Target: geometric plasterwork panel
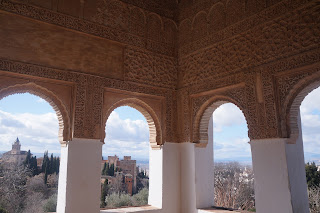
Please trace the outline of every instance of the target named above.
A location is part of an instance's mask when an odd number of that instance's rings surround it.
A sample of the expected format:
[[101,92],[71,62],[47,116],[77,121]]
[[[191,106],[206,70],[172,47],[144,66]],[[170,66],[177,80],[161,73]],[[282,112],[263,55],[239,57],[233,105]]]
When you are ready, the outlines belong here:
[[125,76],[125,80],[137,82],[145,84],[153,85],[161,87],[174,88],[176,87],[178,76],[177,66],[175,58],[153,53],[152,52],[137,48],[128,47],[125,49],[124,64]]
[[206,39],[202,40],[209,43],[204,44],[200,41],[193,45],[194,50],[187,53],[182,53],[183,47],[179,48],[179,68],[181,71],[181,86],[195,85],[205,80],[206,81],[239,72],[246,69],[268,63],[278,59],[288,57],[320,47],[320,42],[319,38],[320,30],[319,6],[316,2],[312,2],[294,11],[286,12],[283,16],[277,19],[270,19],[261,23],[255,27],[248,30],[240,34],[233,34],[233,36],[217,42]]

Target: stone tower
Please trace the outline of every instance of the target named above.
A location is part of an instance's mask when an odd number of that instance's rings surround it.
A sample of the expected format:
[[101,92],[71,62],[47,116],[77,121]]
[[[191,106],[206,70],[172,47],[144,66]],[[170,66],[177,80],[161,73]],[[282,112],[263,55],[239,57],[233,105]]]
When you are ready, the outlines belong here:
[[18,136],[17,138],[12,145],[11,155],[12,154],[20,154],[21,145]]

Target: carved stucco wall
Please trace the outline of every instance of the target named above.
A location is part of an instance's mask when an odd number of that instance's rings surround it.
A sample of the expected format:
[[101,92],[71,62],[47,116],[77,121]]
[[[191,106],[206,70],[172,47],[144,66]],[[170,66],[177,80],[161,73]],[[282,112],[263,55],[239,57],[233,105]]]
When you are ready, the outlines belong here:
[[[209,100],[233,100],[245,114],[251,139],[283,137],[290,137],[290,128],[287,123],[288,111],[283,109],[284,102],[291,93],[286,91],[298,84],[297,79],[301,80],[319,71],[313,67],[320,61],[320,5],[319,0],[285,0],[281,1],[265,0],[236,0],[166,1],[125,0],[121,1],[54,1],[18,1],[0,0],[1,25],[0,30],[2,42],[0,54],[0,70],[9,72],[14,75],[23,74],[32,80],[35,76],[40,81],[59,80],[75,84],[74,107],[70,115],[73,119],[72,131],[74,137],[87,138],[101,138],[102,132],[104,88],[110,88],[122,91],[149,95],[163,98],[165,105],[162,113],[161,126],[164,133],[162,140],[174,142],[197,141],[198,124]],[[29,43],[21,39],[20,34],[27,38]],[[303,71],[296,72],[298,68]]]
[[[128,4],[118,1],[85,1],[89,4],[94,4],[94,8],[89,5],[83,7],[84,14],[78,14],[78,5],[82,1],[59,1],[58,6],[56,1],[5,1],[0,1],[0,32],[2,44],[0,48],[1,72],[6,71],[14,75],[23,74],[28,77],[32,77],[28,81],[33,82],[34,78],[44,83],[51,80],[61,80],[75,85],[74,97],[68,97],[75,102],[70,114],[73,119],[72,126],[72,137],[101,139],[105,124],[100,128],[104,117],[103,106],[103,100],[104,88],[118,89],[124,93],[133,92],[160,97],[165,100],[165,105],[162,110],[161,127],[161,141],[176,141],[173,128],[176,124],[175,113],[176,109],[175,98],[175,90],[178,77],[175,46],[175,40],[177,29],[176,25],[170,18],[156,14],[147,8],[139,8],[132,4]],[[63,96],[65,92],[59,91],[56,96]],[[119,17],[115,21],[112,17]]]
[[[290,134],[281,122],[281,117],[287,116],[289,112],[283,112],[283,99],[280,88],[284,88],[293,83],[291,78],[295,79],[293,69],[301,67],[305,76],[318,71],[304,67],[309,66],[313,67],[319,62],[320,42],[320,1],[283,1],[200,1],[188,7],[182,8],[180,12],[178,61],[179,65],[178,102],[178,108],[183,109],[179,113],[180,125],[180,141],[199,141],[198,137],[194,137],[195,133],[200,131],[198,123],[201,119],[196,116],[203,104],[211,98],[223,96],[231,100],[241,100],[242,104],[238,104],[245,114],[249,129],[249,137],[253,139],[286,137]],[[241,90],[237,89],[237,93],[231,94],[225,94],[232,86],[242,82],[245,86]],[[253,5],[260,5],[257,9],[246,13]],[[283,75],[287,77],[279,83],[278,78]],[[214,14],[215,19],[209,14]],[[220,19],[219,23],[214,22]],[[236,12],[240,14],[230,14]]]

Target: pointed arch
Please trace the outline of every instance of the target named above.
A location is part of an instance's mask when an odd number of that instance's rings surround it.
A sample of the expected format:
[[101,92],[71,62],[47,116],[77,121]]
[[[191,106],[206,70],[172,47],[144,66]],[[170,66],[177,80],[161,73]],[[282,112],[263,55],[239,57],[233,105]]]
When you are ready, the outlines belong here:
[[47,101],[52,107],[56,113],[58,119],[59,125],[59,134],[58,132],[59,141],[61,145],[65,145],[67,141],[70,141],[72,136],[71,135],[71,129],[70,118],[67,110],[65,106],[61,100],[60,101],[59,97],[52,92],[45,88],[34,83],[30,82],[31,83],[19,84],[18,84],[10,86],[0,89],[0,100],[8,96],[16,94],[29,93],[40,97]]
[[[160,122],[156,114],[150,106],[141,100],[137,98],[127,98],[116,102],[108,109],[103,121],[105,125],[111,113],[117,108],[123,106],[128,106],[133,108],[137,110],[146,118],[149,128],[149,139],[150,145],[152,149],[160,149],[163,144],[162,137],[162,132]],[[105,128],[102,133],[105,134]],[[105,138],[105,135],[102,137]]]

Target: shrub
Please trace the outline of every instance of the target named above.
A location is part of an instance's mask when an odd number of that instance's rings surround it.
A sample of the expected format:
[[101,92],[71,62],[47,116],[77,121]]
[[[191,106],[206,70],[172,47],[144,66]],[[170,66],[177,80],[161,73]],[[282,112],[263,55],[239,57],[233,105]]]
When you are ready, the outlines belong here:
[[320,187],[315,186],[313,187],[309,187],[308,189],[309,205],[310,209],[310,213],[319,213],[320,211]]
[[108,208],[116,208],[126,206],[132,206],[133,204],[132,199],[131,201],[131,196],[127,194],[119,193],[112,193],[112,194],[107,196],[106,199],[106,203]]
[[147,205],[148,203],[148,192],[149,194],[148,188],[143,188],[143,189],[138,192],[138,193],[133,196],[133,202],[134,206],[140,206]]
[[56,212],[57,200],[57,194],[55,194],[53,195],[44,202],[43,208],[44,212]]
[[0,207],[0,213],[8,213],[7,209],[6,211],[1,205]]

